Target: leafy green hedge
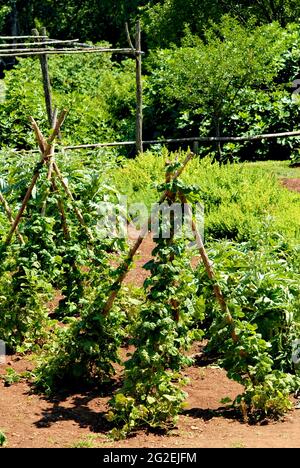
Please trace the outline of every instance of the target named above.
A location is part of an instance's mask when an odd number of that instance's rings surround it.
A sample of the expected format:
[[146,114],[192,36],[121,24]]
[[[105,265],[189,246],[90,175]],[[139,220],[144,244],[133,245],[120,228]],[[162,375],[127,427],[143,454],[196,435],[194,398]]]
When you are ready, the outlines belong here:
[[[70,111],[63,130],[63,144],[69,144],[90,143],[112,141],[122,139],[134,139],[135,125],[135,82],[134,63],[131,59],[120,64],[111,62],[111,57],[107,54],[88,54],[69,56],[49,56],[49,66],[54,98],[54,105],[60,109],[66,108]],[[18,65],[5,73],[5,99],[0,105],[0,130],[1,134],[0,141],[1,146],[5,145],[16,148],[32,148],[36,146],[33,133],[28,120],[30,114],[38,121],[42,129],[47,129],[47,123],[39,59],[20,59]]]

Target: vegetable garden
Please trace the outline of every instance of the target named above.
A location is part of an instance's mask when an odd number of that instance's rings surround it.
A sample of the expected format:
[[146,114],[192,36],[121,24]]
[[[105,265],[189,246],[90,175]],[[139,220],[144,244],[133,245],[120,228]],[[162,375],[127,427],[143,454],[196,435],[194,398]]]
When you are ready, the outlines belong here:
[[[157,238],[152,260],[144,266],[150,275],[136,301],[136,313],[132,316],[119,288],[142,240],[142,234],[130,251],[124,239],[102,238],[97,215],[97,204],[106,200],[118,205],[118,184],[125,181],[127,169],[119,169],[103,154],[92,154],[83,161],[80,155],[54,154],[52,143],[64,118],[63,113],[50,137],[45,140],[34,121],[33,126],[43,155],[42,162],[34,163],[36,156],[3,155],[1,186],[7,209],[2,215],[1,310],[0,334],[11,351],[37,353],[39,363],[32,376],[36,389],[51,394],[59,388],[81,382],[100,385],[109,382],[113,375],[115,363],[120,363],[119,350],[129,338],[134,350],[126,362],[123,385],[112,398],[107,416],[114,426],[113,436],[119,438],[140,427],[167,428],[172,427],[185,399],[183,369],[192,363],[186,352],[194,341],[206,340],[205,353],[213,357],[228,373],[229,377],[241,383],[246,390],[234,403],[245,419],[254,421],[267,417],[279,417],[292,407],[288,396],[299,388],[299,380],[292,360],[293,344],[299,336],[299,217],[284,227],[289,231],[280,233],[278,226],[286,220],[281,218],[299,210],[299,197],[273,186],[274,180],[263,177],[259,171],[249,172],[248,188],[238,166],[221,166],[208,160],[193,160],[192,154],[168,154],[167,174],[164,182],[163,158],[147,153],[127,168],[131,176],[133,165],[142,187],[146,166],[149,174],[155,166],[163,183],[152,189],[152,196],[168,204],[205,201],[208,211],[208,254],[194,225],[194,234],[197,239],[197,251],[188,249],[189,237],[177,239],[174,235],[174,219],[170,218],[170,239]],[[199,171],[210,180],[200,188],[190,181]],[[50,317],[46,305],[60,291],[61,299]],[[195,267],[191,267],[191,259],[200,252],[201,262]],[[258,206],[250,206],[248,196],[253,196]],[[260,191],[265,201],[266,207],[256,198]],[[244,195],[238,195],[237,186],[244,187]],[[98,156],[102,161],[102,171],[98,172]],[[222,199],[223,193],[230,199],[229,205]],[[23,208],[23,217],[17,227],[15,219],[19,219]],[[235,211],[238,204],[241,210],[239,215]]]
[[[111,438],[121,440],[141,429],[168,432],[174,428],[186,402],[186,369],[195,363],[190,349],[201,346],[201,359],[225,370],[229,378],[240,384],[243,390],[233,401],[224,393],[222,402],[244,423],[278,420],[294,407],[292,396],[299,394],[300,286],[300,196],[283,188],[274,171],[267,171],[259,164],[227,162],[221,147],[219,116],[214,115],[217,137],[207,137],[207,142],[219,143],[217,149],[200,156],[188,150],[169,151],[160,145],[131,159],[99,144],[89,149],[89,132],[83,137],[85,149],[64,146],[65,138],[72,143],[71,130],[77,127],[74,113],[52,111],[48,113],[53,127],[49,133],[45,120],[30,118],[31,128],[24,137],[30,150],[18,151],[7,148],[0,151],[0,270],[0,338],[6,345],[7,353],[31,357],[35,368],[24,376],[35,393],[52,398],[61,391],[83,385],[101,392],[103,388],[114,388],[117,369],[120,383],[111,395],[105,416]],[[153,238],[155,245],[151,259],[143,267],[147,275],[142,287],[124,287],[125,280],[135,261],[145,237],[149,236],[155,203],[171,212],[168,219],[158,210],[157,223],[159,235]],[[140,41],[135,50],[137,80],[136,145],[143,150]],[[125,225],[124,236],[104,235],[106,225],[101,210],[113,208],[118,226]],[[148,209],[148,219],[140,225],[135,223],[136,212],[124,213],[122,201],[124,195],[131,204],[143,203]],[[197,203],[205,206],[205,239],[199,230],[195,212]],[[172,208],[176,205],[190,228],[177,235],[177,220]],[[19,379],[9,369],[3,378],[10,385]],[[130,65],[125,65],[125,71],[116,70],[116,83],[123,72],[124,86]],[[128,239],[128,228],[138,235],[134,242]],[[28,65],[22,60],[12,75]],[[283,131],[281,137],[297,136],[300,132],[295,131],[288,135]],[[244,142],[255,140],[254,136],[241,137]],[[0,445],[4,444],[5,436],[0,430]],[[34,144],[38,145],[40,154],[32,149]],[[128,131],[123,119],[120,125]],[[161,234],[165,230],[170,234],[166,237]],[[172,99],[167,88],[165,95]],[[6,137],[11,138],[9,128]]]

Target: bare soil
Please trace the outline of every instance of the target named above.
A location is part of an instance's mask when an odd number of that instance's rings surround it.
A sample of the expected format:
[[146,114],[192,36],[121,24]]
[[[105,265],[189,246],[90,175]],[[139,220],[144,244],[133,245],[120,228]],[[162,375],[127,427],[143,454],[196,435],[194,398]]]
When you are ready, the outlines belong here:
[[[107,437],[109,426],[105,418],[107,404],[114,388],[105,389],[102,394],[95,390],[81,391],[71,394],[60,394],[51,400],[33,393],[29,383],[23,381],[6,388],[0,380],[0,428],[7,436],[7,448],[99,447],[108,448],[113,447],[130,448],[175,448],[222,447],[229,448],[264,447],[268,448],[285,447],[300,448],[300,409],[291,411],[283,421],[269,423],[264,425],[252,426],[238,420],[235,413],[226,409],[219,401],[225,397],[234,398],[243,390],[238,384],[229,380],[224,371],[216,367],[202,367],[200,360],[197,365],[185,371],[191,381],[186,389],[189,395],[186,408],[180,417],[176,428],[168,435],[162,435],[140,431],[124,441],[114,442]],[[142,245],[136,261],[136,268],[128,275],[127,282],[139,287],[147,275],[142,265],[151,258],[153,243],[150,234]],[[0,365],[0,373],[4,374],[6,367],[13,367],[18,373],[33,369],[33,364],[28,357],[10,356],[6,365]],[[300,191],[300,179],[284,179],[283,184],[290,189]],[[196,347],[192,351],[197,354],[200,350]],[[55,308],[55,304],[51,304],[50,310]],[[115,387],[120,383],[116,380]]]
[[298,178],[286,178],[281,180],[284,186],[290,190],[300,192],[300,179]]
[[[235,413],[225,409],[219,401],[226,396],[233,398],[241,392],[241,387],[236,383],[229,380],[222,369],[211,367],[206,368],[194,366],[186,371],[191,383],[186,388],[189,395],[187,406],[180,418],[177,427],[168,435],[162,435],[140,431],[125,441],[113,442],[107,437],[109,426],[105,418],[107,403],[112,393],[112,388],[104,390],[102,395],[95,391],[83,391],[71,394],[62,393],[51,399],[34,394],[28,383],[23,382],[7,387],[0,383],[0,426],[7,436],[9,448],[101,447],[106,448],[114,447],[129,448],[184,448],[213,447],[235,448],[252,447],[300,447],[300,410],[294,410],[283,421],[257,426],[251,426],[238,420]],[[18,372],[32,369],[32,362],[14,356],[9,359],[8,364]],[[0,372],[4,372],[5,366],[0,366]]]

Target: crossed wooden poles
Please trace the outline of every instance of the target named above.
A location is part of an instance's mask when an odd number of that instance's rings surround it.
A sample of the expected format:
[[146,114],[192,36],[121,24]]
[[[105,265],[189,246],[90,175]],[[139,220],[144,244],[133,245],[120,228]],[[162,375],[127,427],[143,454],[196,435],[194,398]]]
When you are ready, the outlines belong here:
[[[22,217],[25,211],[35,185],[39,177],[42,168],[44,164],[48,164],[48,169],[47,180],[51,182],[54,191],[58,191],[53,174],[55,173],[65,192],[71,201],[77,218],[80,223],[85,229],[91,240],[93,240],[92,235],[85,224],[83,216],[81,212],[76,205],[74,198],[69,188],[65,182],[55,160],[55,140],[58,135],[66,117],[67,112],[65,109],[58,118],[56,112],[53,118],[53,128],[51,134],[47,141],[43,135],[34,119],[30,118],[42,156],[40,162],[37,166],[30,184],[15,220],[10,209],[2,194],[0,192],[0,201],[3,205],[6,213],[11,224],[11,228],[5,242],[6,246],[10,244],[14,234],[17,233],[20,242],[24,245],[24,240],[18,229]],[[209,278],[213,283],[214,294],[223,314],[225,318],[225,325],[229,326],[231,330],[231,337],[235,343],[239,340],[235,330],[235,323],[226,303],[224,296],[219,285],[216,280],[216,276],[203,243],[202,238],[198,230],[190,207],[184,194],[178,193],[179,197],[182,203],[186,205],[190,217],[192,221],[192,227],[198,250]],[[110,294],[102,310],[103,316],[108,316],[124,280],[128,273],[134,257],[148,232],[152,217],[152,212],[147,221],[143,227],[138,238],[132,248],[131,248],[127,257],[119,268],[120,274],[112,286]],[[175,180],[182,174],[188,164],[195,155],[190,152],[187,156],[181,167],[172,175],[168,174],[168,181]],[[62,202],[58,200],[58,206],[62,219],[65,236],[69,239],[69,234]],[[162,195],[158,203],[161,204],[169,198],[169,192],[167,189]],[[46,206],[46,196],[42,208],[42,215],[45,214]]]
[[[74,198],[60,171],[55,160],[55,140],[59,134],[68,112],[64,109],[58,118],[56,111],[53,116],[53,126],[51,136],[46,140],[35,120],[31,116],[30,119],[39,147],[42,156],[40,161],[36,167],[31,181],[16,217],[14,219],[11,209],[1,193],[0,194],[0,199],[11,225],[11,228],[5,240],[5,245],[8,246],[11,242],[14,235],[16,233],[21,244],[24,245],[24,240],[18,229],[20,223],[40,174],[42,168],[46,163],[48,167],[47,179],[52,185],[53,190],[56,192],[58,189],[55,179],[53,176],[55,174],[60,182],[67,196],[71,200],[76,217],[87,233],[91,240],[92,236],[86,225],[82,214],[76,205]],[[62,220],[63,230],[66,238],[69,238],[69,233],[66,221],[65,211],[61,200],[58,200],[58,208],[60,212]],[[45,197],[42,208],[41,216],[45,215],[46,209],[47,197]]]
[[[225,318],[225,324],[230,327],[232,340],[237,344],[238,338],[235,329],[235,323],[226,303],[226,301],[219,285],[216,280],[216,276],[203,243],[202,237],[199,232],[191,209],[184,194],[178,192],[178,195],[182,203],[186,205],[191,221],[192,230],[196,241],[197,247],[209,279],[213,282],[213,290],[217,301]],[[134,257],[148,232],[152,217],[152,212],[142,228],[139,236],[129,253],[127,257],[119,268],[121,272],[119,276],[111,287],[111,292],[106,302],[102,311],[104,316],[108,316],[123,282],[125,279],[129,270]],[[191,151],[187,156],[181,167],[173,175],[167,174],[167,182],[177,179],[183,172],[188,164],[195,155]],[[168,199],[170,194],[167,189],[162,195],[158,203],[161,204]]]

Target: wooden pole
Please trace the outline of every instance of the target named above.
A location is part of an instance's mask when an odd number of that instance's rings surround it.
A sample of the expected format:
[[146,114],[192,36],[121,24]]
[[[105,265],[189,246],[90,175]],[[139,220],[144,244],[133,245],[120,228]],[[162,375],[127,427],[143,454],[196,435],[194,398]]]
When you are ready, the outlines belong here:
[[200,153],[199,152],[199,143],[198,141],[194,141],[193,144],[193,152],[196,154]]
[[[17,215],[5,242],[6,245],[9,245],[16,230],[20,222],[22,216],[26,208],[34,187],[39,176],[42,165],[40,165],[36,171],[33,177],[30,185],[27,191],[23,201],[20,209]],[[44,159],[43,157],[43,161],[44,163]]]
[[[8,40],[25,39],[35,39],[36,37],[36,35],[30,36],[16,36],[10,35],[12,36],[0,36],[0,40]],[[45,39],[49,38],[47,37],[49,36],[40,36],[40,38]]]
[[[266,134],[249,136],[239,137],[222,137],[218,138],[214,137],[194,137],[175,139],[147,140],[143,140],[143,145],[161,144],[176,143],[192,143],[192,144],[196,142],[207,143],[219,141],[226,142],[234,142],[257,141],[263,139],[288,138],[295,138],[300,137],[300,131],[299,131],[277,133],[273,134]],[[72,145],[63,147],[64,151],[65,150],[96,149],[106,147],[131,146],[137,145],[135,141],[119,141],[121,142],[100,143],[77,145]]]
[[197,228],[195,221],[193,217],[192,211],[184,194],[179,193],[179,197],[181,201],[185,206],[187,210],[190,217],[191,221],[192,230],[194,234],[199,252],[209,279],[214,282],[213,288],[215,296],[219,304],[222,311],[225,315],[227,324],[232,327],[231,334],[233,341],[235,342],[239,341],[234,328],[234,320],[229,310],[219,284],[216,283],[216,279],[214,270],[210,261],[203,243],[202,238]]
[[18,32],[18,15],[17,2],[18,1],[14,0],[10,2],[11,4],[11,32],[13,36],[16,36]]
[[86,224],[84,220],[83,216],[81,212],[76,205],[76,203],[72,193],[69,188],[64,179],[59,169],[55,160],[53,160],[53,169],[57,176],[67,195],[71,201],[73,205],[74,211],[78,220],[85,230],[87,234],[91,241],[95,240],[94,239],[92,234]]
[[[55,157],[55,150],[54,145],[52,145],[50,154],[48,170],[47,176],[47,180],[49,184],[51,183],[53,174],[53,164]],[[49,192],[49,187],[47,187],[46,191],[45,198],[42,205],[41,215],[44,217],[46,213],[47,199]],[[53,114],[52,129],[54,130],[55,127],[57,123],[57,110],[56,108]],[[52,186],[53,188],[53,184],[52,182]]]
[[[28,51],[33,52],[36,50],[41,50],[38,48],[32,47],[34,46],[46,47],[50,46],[55,45],[74,44],[77,45],[79,40],[78,39],[70,40],[50,40],[46,41],[42,40],[43,36],[39,36],[39,40],[36,42],[29,42],[6,44],[0,44],[0,53],[4,52],[5,54],[7,47],[7,53],[16,52],[23,52]],[[30,47],[27,50],[26,47]]]
[[[63,232],[64,232],[65,239],[69,240],[70,239],[70,235],[67,223],[67,220],[64,207],[62,200],[58,197],[57,202],[58,208],[61,216]],[[55,180],[53,176],[52,177],[52,184],[53,192],[58,193],[59,196],[59,191]]]
[[[137,52],[133,51],[129,48],[125,49],[116,49],[99,47],[95,47],[91,46],[91,47],[62,48],[47,48],[46,50],[42,49],[24,49],[18,52],[18,49],[12,49],[6,52],[0,50],[0,57],[30,56],[51,55],[85,54],[96,53],[124,54],[125,55],[135,55],[139,53]],[[144,51],[139,54],[144,55]]]
[[129,46],[132,50],[133,51],[135,51],[130,35],[128,24],[126,21],[125,26],[126,35]]
[[[11,226],[13,226],[15,220],[13,218],[12,212],[7,202],[3,196],[1,192],[0,193],[0,201],[3,205],[5,211],[10,222]],[[18,237],[21,244],[22,245],[26,244],[25,243],[23,237],[19,232],[17,228],[16,231]]]
[[[51,85],[49,73],[48,63],[48,59],[46,54],[40,56],[40,61],[42,73],[44,93],[47,112],[48,118],[49,126],[52,127],[53,119],[53,111],[52,98]],[[37,29],[33,29],[32,32],[34,35],[39,36],[39,31],[38,33]],[[46,37],[46,30],[44,27],[42,30],[42,35]]]
[[16,217],[9,233],[5,241],[5,245],[9,245],[16,230],[21,220],[23,213],[24,213],[32,193],[34,187],[40,174],[43,164],[48,160],[52,150],[52,144],[55,139],[59,133],[60,127],[63,123],[67,113],[66,111],[63,111],[59,117],[57,121],[54,129],[48,141],[45,140],[38,126],[35,121],[32,117],[30,118],[40,149],[42,153],[42,157],[40,163],[37,167],[34,174],[29,187],[23,200],[22,204]]
[[143,98],[142,75],[142,66],[141,43],[141,28],[140,21],[138,21],[136,27],[136,98],[137,102],[136,115],[136,150],[138,154],[143,152]]
[[[119,276],[113,285],[111,289],[111,293],[104,307],[102,312],[104,316],[108,315],[110,311],[117,296],[119,290],[123,282],[126,277],[130,267],[130,265],[134,257],[148,232],[149,228],[152,218],[152,212],[147,221],[142,228],[141,232],[133,247],[131,249],[127,257],[124,261],[120,268],[121,272]],[[194,155],[193,153],[189,153],[181,167],[172,177],[175,181],[182,173],[185,169],[187,165]],[[159,201],[159,204],[163,203],[167,198],[170,192],[165,191],[162,195]]]

